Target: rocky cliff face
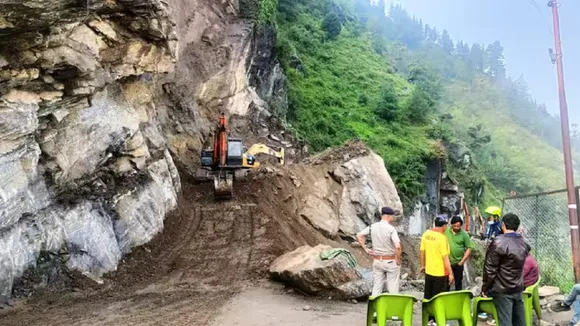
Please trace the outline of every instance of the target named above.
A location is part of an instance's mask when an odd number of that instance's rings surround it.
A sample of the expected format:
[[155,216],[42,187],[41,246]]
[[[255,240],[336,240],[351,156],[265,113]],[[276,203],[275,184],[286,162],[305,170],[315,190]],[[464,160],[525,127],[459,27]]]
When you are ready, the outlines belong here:
[[[122,255],[147,242],[163,228],[163,219],[176,205],[181,182],[176,166],[186,172],[198,163],[198,152],[213,128],[213,121],[221,110],[234,116],[234,131],[249,131],[250,139],[291,147],[294,140],[275,131],[282,130],[280,121],[271,112],[284,116],[286,102],[285,81],[271,48],[276,31],[266,28],[256,29],[251,23],[237,20],[234,0],[160,0],[26,1],[0,0],[0,164],[0,294],[10,294],[13,282],[32,267],[51,270],[63,264],[70,270],[77,270],[97,280],[106,272],[115,270]],[[298,152],[289,147],[290,156]]]

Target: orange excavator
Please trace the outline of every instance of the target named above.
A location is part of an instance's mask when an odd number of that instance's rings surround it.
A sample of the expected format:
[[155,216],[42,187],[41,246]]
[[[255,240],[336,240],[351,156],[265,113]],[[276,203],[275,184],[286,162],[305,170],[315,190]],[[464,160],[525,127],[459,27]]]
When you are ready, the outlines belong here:
[[232,197],[233,193],[233,184],[235,180],[240,181],[245,180],[250,169],[259,167],[260,163],[256,161],[256,155],[260,154],[264,154],[276,157],[279,164],[284,164],[284,150],[282,147],[278,152],[263,144],[255,144],[248,150],[246,150],[241,139],[233,138],[229,138],[229,130],[225,114],[221,113],[216,131],[214,137],[213,149],[206,149],[201,151],[201,167],[197,172],[196,179],[198,182],[213,181],[214,185],[214,197],[219,198],[228,199]]

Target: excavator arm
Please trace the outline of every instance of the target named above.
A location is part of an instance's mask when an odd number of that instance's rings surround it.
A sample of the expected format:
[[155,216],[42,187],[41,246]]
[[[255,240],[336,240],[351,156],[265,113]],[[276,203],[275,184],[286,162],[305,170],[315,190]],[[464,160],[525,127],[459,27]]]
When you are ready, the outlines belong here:
[[255,162],[255,156],[259,154],[265,154],[271,156],[276,157],[280,165],[284,165],[284,148],[281,148],[280,151],[276,151],[264,144],[259,143],[253,145],[244,153],[243,166],[245,167],[256,168],[260,166],[260,162]]

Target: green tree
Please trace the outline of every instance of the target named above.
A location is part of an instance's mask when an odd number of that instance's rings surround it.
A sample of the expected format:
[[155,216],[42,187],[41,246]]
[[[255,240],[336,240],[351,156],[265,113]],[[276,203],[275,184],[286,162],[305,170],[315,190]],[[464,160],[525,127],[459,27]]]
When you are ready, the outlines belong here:
[[399,118],[400,111],[400,107],[398,97],[394,88],[391,84],[387,84],[382,87],[379,100],[375,108],[375,113],[381,118],[385,120],[390,122],[394,121]]
[[491,134],[485,130],[482,124],[477,124],[476,126],[472,126],[468,128],[469,143],[469,147],[474,150],[477,150],[491,142]]
[[447,30],[443,30],[442,34],[441,35],[441,40],[440,40],[442,48],[448,53],[452,53],[454,50],[454,44]]
[[429,24],[425,24],[424,31],[423,35],[425,40],[428,40],[430,38],[431,34],[432,31],[430,26]]
[[456,53],[459,58],[464,61],[467,62],[470,60],[470,50],[468,45],[461,41],[460,40],[457,44],[456,49]]
[[506,73],[504,62],[503,50],[504,50],[499,41],[495,41],[494,43],[489,45],[486,51],[488,63],[487,66],[488,74],[497,80],[504,80]]
[[414,84],[427,94],[430,98],[432,102],[436,102],[440,99],[442,91],[441,81],[436,72],[427,68],[424,66],[413,66],[409,74],[408,81]]
[[423,26],[421,21],[415,18],[411,18],[409,14],[400,6],[391,4],[390,11],[390,17],[393,23],[394,37],[403,42],[410,48],[414,49],[418,48],[424,39],[423,34]]
[[332,40],[336,39],[340,33],[342,28],[342,23],[341,25],[340,19],[337,13],[333,10],[327,14],[322,24],[322,28],[327,32],[327,37]]
[[413,91],[410,99],[407,105],[406,110],[408,114],[409,119],[413,122],[419,124],[425,123],[434,111],[435,103],[432,99],[430,95],[421,87],[416,87]]
[[435,27],[433,27],[430,31],[430,33],[428,37],[428,39],[430,42],[435,43],[439,40],[439,33]]
[[476,71],[480,72],[484,72],[485,66],[485,53],[482,46],[479,44],[473,44],[471,48],[471,52],[470,59],[472,66]]

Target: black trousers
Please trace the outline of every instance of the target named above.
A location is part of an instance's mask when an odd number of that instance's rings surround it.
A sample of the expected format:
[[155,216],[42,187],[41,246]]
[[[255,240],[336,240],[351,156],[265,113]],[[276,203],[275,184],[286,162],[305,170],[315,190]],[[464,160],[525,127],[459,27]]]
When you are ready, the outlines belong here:
[[455,291],[463,290],[462,286],[464,271],[464,266],[462,265],[452,265],[452,269],[454,276],[454,287]]
[[525,317],[523,300],[522,291],[514,294],[501,294],[493,293],[492,295],[494,304],[498,314],[498,325],[505,326],[525,326]]
[[[430,299],[440,293],[449,291],[449,282],[447,276],[432,276],[425,273],[425,280],[424,299]],[[433,316],[429,316],[429,320],[433,320],[434,318]]]

